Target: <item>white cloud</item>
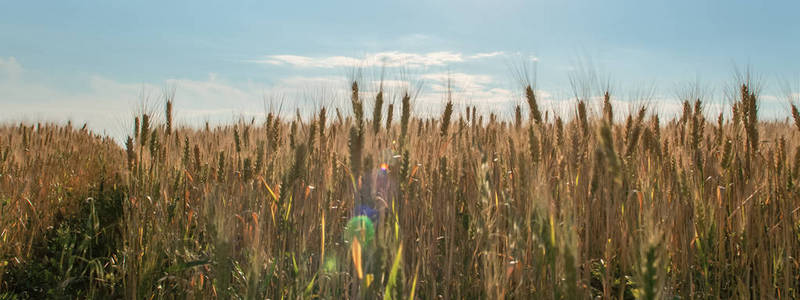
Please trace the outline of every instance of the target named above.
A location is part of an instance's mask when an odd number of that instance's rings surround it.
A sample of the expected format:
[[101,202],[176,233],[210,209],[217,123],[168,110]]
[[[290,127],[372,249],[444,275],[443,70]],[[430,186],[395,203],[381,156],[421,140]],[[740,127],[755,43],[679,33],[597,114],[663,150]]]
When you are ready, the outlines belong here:
[[504,54],[504,52],[500,51],[494,51],[496,52],[480,53],[479,53],[469,56],[470,59],[474,59],[489,58],[499,56]]
[[315,58],[293,55],[274,55],[265,60],[259,62],[276,65],[286,64],[301,67],[331,68],[336,67],[355,66],[360,64],[360,60],[353,58],[341,56],[336,56],[321,58]]
[[503,54],[503,52],[478,53],[473,55],[466,56],[461,53],[446,51],[423,53],[413,53],[394,51],[383,52],[368,54],[361,58],[343,56],[313,57],[294,55],[274,55],[268,56],[263,59],[250,61],[256,63],[276,65],[286,65],[305,68],[325,68],[348,67],[372,67],[376,66],[397,67],[418,67],[441,66],[453,63],[459,63],[467,60],[471,60],[495,57]]
[[452,88],[460,90],[471,91],[475,91],[485,89],[485,87],[493,82],[493,78],[488,75],[460,73],[430,73],[421,75],[421,79],[432,81],[435,89],[440,89],[437,91],[447,91],[448,80]]

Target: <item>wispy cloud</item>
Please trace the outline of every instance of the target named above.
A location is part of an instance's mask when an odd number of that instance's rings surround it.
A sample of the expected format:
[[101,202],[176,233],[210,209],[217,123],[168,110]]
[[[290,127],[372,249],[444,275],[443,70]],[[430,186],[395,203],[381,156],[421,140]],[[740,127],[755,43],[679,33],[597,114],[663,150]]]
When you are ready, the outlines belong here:
[[445,51],[422,53],[416,53],[392,51],[368,54],[360,58],[345,56],[312,57],[286,54],[284,55],[271,55],[261,59],[250,61],[256,63],[276,65],[286,65],[305,68],[325,68],[348,67],[371,67],[375,66],[398,67],[417,67],[440,66],[472,60],[494,57],[505,54],[500,51],[467,55],[457,52]]
[[487,85],[491,84],[493,81],[493,77],[488,75],[479,74],[457,73],[443,73],[430,73],[421,75],[420,78],[431,82],[432,86],[435,91],[446,91],[448,84],[451,88],[463,91],[475,91],[485,89]]
[[488,58],[504,55],[505,53],[501,51],[494,51],[496,52],[480,53],[479,53],[469,56],[470,59],[475,59]]

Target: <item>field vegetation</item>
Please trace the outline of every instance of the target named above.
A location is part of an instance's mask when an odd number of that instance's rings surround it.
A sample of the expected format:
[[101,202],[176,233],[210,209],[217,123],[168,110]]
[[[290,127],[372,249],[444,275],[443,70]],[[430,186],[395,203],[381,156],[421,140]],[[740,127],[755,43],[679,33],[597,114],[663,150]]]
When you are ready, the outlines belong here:
[[0,127],[0,298],[257,299],[323,298],[328,299],[588,299],[695,299],[720,298],[787,299],[800,297],[800,112],[791,105],[792,121],[759,121],[759,90],[745,78],[730,91],[726,113],[712,116],[705,110],[705,99],[688,95],[678,116],[661,116],[645,103],[628,107],[613,106],[614,93],[603,89],[594,97],[577,96],[564,116],[543,108],[532,85],[521,87],[523,99],[509,118],[444,99],[440,117],[424,118],[413,115],[415,90],[363,92],[357,81],[352,82],[349,107],[324,107],[289,118],[274,111],[262,119],[244,119],[231,124],[195,128],[173,123],[173,99],[166,97],[163,111],[137,112],[128,137],[121,144],[71,124],[7,124]]

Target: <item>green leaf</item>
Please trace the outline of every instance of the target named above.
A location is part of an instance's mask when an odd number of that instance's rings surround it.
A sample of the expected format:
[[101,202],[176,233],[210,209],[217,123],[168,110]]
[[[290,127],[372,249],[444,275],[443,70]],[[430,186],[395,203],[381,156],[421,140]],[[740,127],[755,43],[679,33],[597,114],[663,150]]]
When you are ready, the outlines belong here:
[[402,244],[400,244],[393,263],[388,280],[384,293],[384,300],[390,300],[392,299],[391,295],[391,291],[395,288],[397,279],[397,275],[399,268],[402,255]]

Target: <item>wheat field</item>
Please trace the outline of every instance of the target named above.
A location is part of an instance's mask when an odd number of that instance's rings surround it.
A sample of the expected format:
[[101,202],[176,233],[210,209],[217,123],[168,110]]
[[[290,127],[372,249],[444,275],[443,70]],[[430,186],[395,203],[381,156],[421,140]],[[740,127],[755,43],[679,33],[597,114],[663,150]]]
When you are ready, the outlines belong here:
[[612,106],[613,94],[605,90],[598,106],[582,98],[570,104],[568,116],[543,109],[532,86],[524,87],[524,100],[510,119],[447,101],[439,118],[423,118],[412,115],[413,93],[391,95],[402,101],[389,104],[383,90],[370,94],[359,90],[358,82],[352,83],[349,107],[322,107],[311,116],[285,117],[271,111],[265,119],[246,119],[230,124],[197,128],[173,123],[173,101],[165,98],[163,112],[137,114],[124,144],[70,124],[8,124],[0,126],[0,299],[32,298],[161,299],[440,299],[797,299],[800,275],[800,113],[791,105],[793,122],[758,120],[759,96],[748,81],[740,82],[724,115],[708,116],[702,99],[683,99],[683,112],[674,119],[659,115],[645,104],[628,110]]

